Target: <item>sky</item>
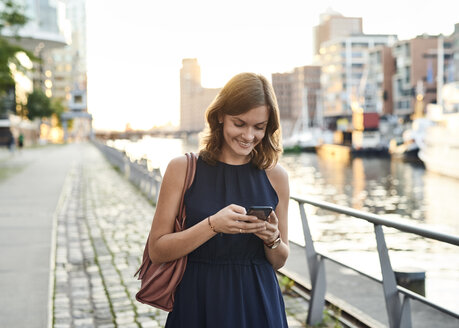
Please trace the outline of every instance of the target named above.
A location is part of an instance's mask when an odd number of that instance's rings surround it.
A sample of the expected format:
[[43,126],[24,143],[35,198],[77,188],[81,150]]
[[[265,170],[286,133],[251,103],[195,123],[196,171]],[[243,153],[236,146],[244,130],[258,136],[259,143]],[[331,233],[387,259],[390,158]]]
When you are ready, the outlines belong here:
[[197,58],[202,71],[202,83],[204,87],[221,87],[235,74],[249,71],[263,74],[270,80],[273,73],[290,71],[296,67],[312,64],[313,52],[313,27],[319,24],[321,14],[329,8],[347,17],[363,17],[363,32],[369,34],[396,34],[401,41],[425,33],[450,35],[454,30],[454,24],[459,22],[459,0],[440,0],[425,2],[417,0],[380,1],[356,0],[325,0],[321,1],[279,0],[212,0],[170,0],[166,1],[152,0],[88,0],[87,7],[88,110],[93,114],[95,130],[124,130],[127,124],[136,129],[144,130],[167,124],[177,125],[179,121],[180,95],[179,85],[180,70],[183,58]]

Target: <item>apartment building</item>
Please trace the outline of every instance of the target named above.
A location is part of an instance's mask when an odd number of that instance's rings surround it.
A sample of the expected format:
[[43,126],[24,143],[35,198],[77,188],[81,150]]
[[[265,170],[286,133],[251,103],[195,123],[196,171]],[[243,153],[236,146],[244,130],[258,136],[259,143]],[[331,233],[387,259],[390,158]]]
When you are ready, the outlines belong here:
[[320,98],[320,66],[303,66],[295,68],[292,72],[272,74],[272,82],[278,103],[280,112],[280,116],[284,133],[284,137],[288,137],[288,132],[292,132],[295,125],[298,125],[299,121],[308,126],[318,125],[320,118],[319,108]]
[[364,85],[364,96],[362,107],[365,112],[374,113],[378,113],[380,116],[393,114],[392,87],[392,77],[395,73],[395,61],[392,55],[391,47],[386,46],[379,46],[372,49],[369,49],[365,72],[362,82]]
[[203,88],[201,82],[201,72],[199,64],[196,58],[188,58],[182,60],[182,67],[180,71],[180,130],[186,132],[192,133],[202,131],[205,126],[205,112],[206,110],[220,90],[220,88]]
[[368,58],[369,50],[378,46],[389,46],[393,44],[397,37],[394,35],[379,35],[361,34],[330,40],[322,44],[320,54],[320,60],[322,64],[321,77],[321,83],[323,94],[323,114],[327,124],[335,124],[337,119],[342,118],[350,118],[352,115],[352,106],[354,101],[358,103],[365,89],[365,83],[362,79]]
[[[422,35],[413,39],[397,42],[392,49],[392,53],[396,63],[396,69],[393,78],[393,90],[394,114],[408,119],[410,115],[414,113],[416,99],[421,100],[424,112],[427,104],[437,102],[437,82],[447,82],[453,77],[453,73],[449,78],[448,75],[453,64],[453,55],[451,39],[429,35]],[[442,67],[443,75],[440,81],[438,79],[438,53],[442,54]],[[439,39],[442,44],[440,46]]]
[[450,36],[451,42],[451,47],[453,55],[453,56],[449,72],[452,76],[454,81],[459,81],[459,23],[456,23],[454,27],[454,31],[452,35]]
[[314,54],[316,55],[320,54],[321,44],[327,41],[334,39],[352,35],[358,35],[363,33],[362,26],[362,17],[346,17],[339,13],[329,9],[329,10],[324,13],[320,15],[320,24],[313,28],[314,42]]
[[61,99],[65,107],[69,110],[69,106],[73,101],[71,98],[72,92],[79,91],[86,91],[87,87],[87,55],[86,18],[86,0],[61,0],[65,10],[65,23],[66,28],[65,32],[68,43],[65,47],[53,50],[51,56],[51,66],[50,70],[46,72],[50,81],[52,82],[50,92],[53,97]]

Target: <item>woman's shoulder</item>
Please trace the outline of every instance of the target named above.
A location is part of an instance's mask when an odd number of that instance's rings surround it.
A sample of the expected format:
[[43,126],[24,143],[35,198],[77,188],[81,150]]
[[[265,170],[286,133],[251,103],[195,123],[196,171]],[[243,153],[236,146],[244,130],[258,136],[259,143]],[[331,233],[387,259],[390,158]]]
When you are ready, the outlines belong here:
[[265,170],[268,177],[271,180],[279,181],[279,182],[283,181],[288,182],[288,174],[286,170],[278,163],[275,163],[277,164]]
[[180,155],[182,156],[178,156],[170,160],[169,164],[168,165],[168,169],[174,170],[178,169],[185,168],[187,164],[187,159],[186,155]]
[[187,159],[186,155],[181,155],[170,160],[164,174],[163,181],[174,184],[174,185],[183,183],[186,174],[187,164]]
[[271,184],[276,191],[279,196],[284,196],[288,198],[289,196],[289,189],[288,174],[286,170],[278,163],[272,167],[265,170],[268,178]]

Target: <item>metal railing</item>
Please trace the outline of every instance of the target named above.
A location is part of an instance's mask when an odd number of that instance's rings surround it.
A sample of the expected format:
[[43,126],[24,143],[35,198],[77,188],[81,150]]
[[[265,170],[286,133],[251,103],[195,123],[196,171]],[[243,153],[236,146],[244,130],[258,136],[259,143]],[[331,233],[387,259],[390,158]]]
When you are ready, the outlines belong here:
[[156,168],[151,171],[149,171],[146,165],[131,161],[124,153],[114,148],[108,146],[98,141],[93,141],[93,143],[102,153],[111,164],[115,167],[130,181],[136,186],[137,186],[144,195],[155,204],[157,203],[162,177],[159,169]]
[[459,315],[430,302],[426,298],[402,288],[398,287],[386,244],[382,226],[390,227],[405,232],[414,234],[453,245],[459,246],[459,237],[387,219],[380,216],[333,204],[327,202],[295,197],[291,197],[299,206],[305,243],[306,258],[311,281],[311,298],[306,321],[310,326],[322,322],[325,303],[326,282],[325,275],[324,259],[328,259],[338,264],[349,267],[316,251],[309,227],[304,205],[307,204],[327,210],[365,220],[373,224],[382,275],[382,280],[372,278],[382,284],[390,328],[412,327],[410,304],[410,299],[415,299],[459,319]]

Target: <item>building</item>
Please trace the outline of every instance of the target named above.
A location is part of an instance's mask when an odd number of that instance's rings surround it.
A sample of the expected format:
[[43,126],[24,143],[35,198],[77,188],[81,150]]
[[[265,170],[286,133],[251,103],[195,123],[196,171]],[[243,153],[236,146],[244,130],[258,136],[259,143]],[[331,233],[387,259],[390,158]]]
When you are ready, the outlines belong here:
[[203,88],[201,82],[201,72],[200,67],[196,58],[188,58],[182,60],[182,67],[180,71],[180,130],[187,133],[199,132],[203,130],[205,126],[205,112],[220,90],[219,88]]
[[272,83],[278,102],[284,137],[288,137],[288,133],[294,132],[295,126],[304,125],[307,127],[320,124],[320,117],[318,117],[318,105],[320,102],[320,74],[321,70],[320,66],[304,66],[295,68],[292,72],[284,73],[278,73],[272,74]]
[[[7,111],[0,109],[0,143],[2,143],[4,138],[12,133],[16,139],[21,132],[24,135],[26,144],[36,142],[39,128],[37,124],[23,120],[18,115],[27,99],[27,95],[35,89],[41,89],[50,97],[49,89],[51,85],[49,79],[50,52],[54,49],[65,47],[66,41],[63,32],[58,23],[59,19],[58,12],[58,2],[49,0],[17,0],[16,2],[25,8],[25,14],[29,19],[26,25],[21,28],[16,32],[20,39],[15,38],[16,31],[13,31],[7,28],[2,28],[2,35],[6,37],[10,43],[16,44],[33,53],[40,61],[34,64],[33,70],[23,73],[18,71],[14,73],[15,84],[11,99],[12,104]],[[32,68],[32,64],[25,55],[20,61],[26,66]]]
[[[320,61],[322,65],[321,78],[323,109],[323,115],[327,126],[335,131],[337,119],[347,119],[350,126],[350,119],[352,116],[352,106],[358,104],[364,92],[365,86],[364,80],[362,81],[368,58],[369,50],[378,46],[389,46],[393,44],[396,39],[396,35],[374,35],[362,34],[339,38],[327,41],[321,45],[320,56]],[[345,123],[342,129],[348,129]]]
[[71,131],[67,131],[67,122],[64,122],[64,139],[81,140],[92,136],[92,115],[88,113],[86,98],[87,88],[87,48],[86,43],[87,39],[86,30],[86,0],[61,0],[62,5],[62,9],[65,13],[64,21],[66,27],[65,32],[68,43],[65,47],[53,50],[50,59],[50,68],[46,73],[49,77],[51,87],[49,93],[55,98],[59,99],[67,111],[63,117],[64,121],[73,120]]
[[368,55],[368,60],[366,64],[366,71],[365,82],[363,100],[362,106],[364,110],[364,112],[377,113],[381,116],[393,114],[392,87],[392,77],[395,73],[395,61],[393,57],[391,48],[387,46],[379,46],[369,50]]
[[287,131],[287,126],[289,121],[293,121],[299,116],[293,112],[293,106],[291,105],[292,99],[292,91],[293,79],[294,75],[290,72],[291,73],[275,73],[271,75],[272,83],[276,96],[279,108],[281,122],[285,122],[284,130],[285,128]]
[[[422,103],[419,111],[425,112],[425,106],[430,103],[437,103],[437,82],[443,83],[448,80],[448,68],[451,67],[453,59],[451,47],[452,45],[448,38],[428,35],[422,35],[413,39],[397,42],[392,49],[392,53],[396,63],[396,69],[393,79],[393,90],[394,114],[409,120],[411,115],[414,114],[417,101]],[[439,51],[442,52],[440,66],[441,64],[443,73],[440,81],[437,76],[438,72],[438,57]],[[439,46],[439,39],[441,43]]]
[[450,37],[451,41],[451,46],[453,58],[448,69],[448,76],[450,76],[451,77],[447,80],[459,81],[459,23],[457,23],[454,27],[454,31]]
[[327,41],[335,39],[352,35],[358,35],[363,33],[362,28],[362,18],[358,17],[346,17],[339,13],[330,9],[324,13],[320,15],[320,24],[313,28],[314,42],[314,54],[319,56],[320,52],[321,44]]
[[62,100],[67,110],[71,100],[71,91],[77,89],[82,90],[86,90],[87,84],[87,78],[86,74],[87,70],[86,49],[86,11],[85,0],[61,0],[65,5],[65,32],[68,43],[65,47],[53,50],[51,55],[52,65],[50,72],[47,72],[52,83],[51,91],[53,96]]

